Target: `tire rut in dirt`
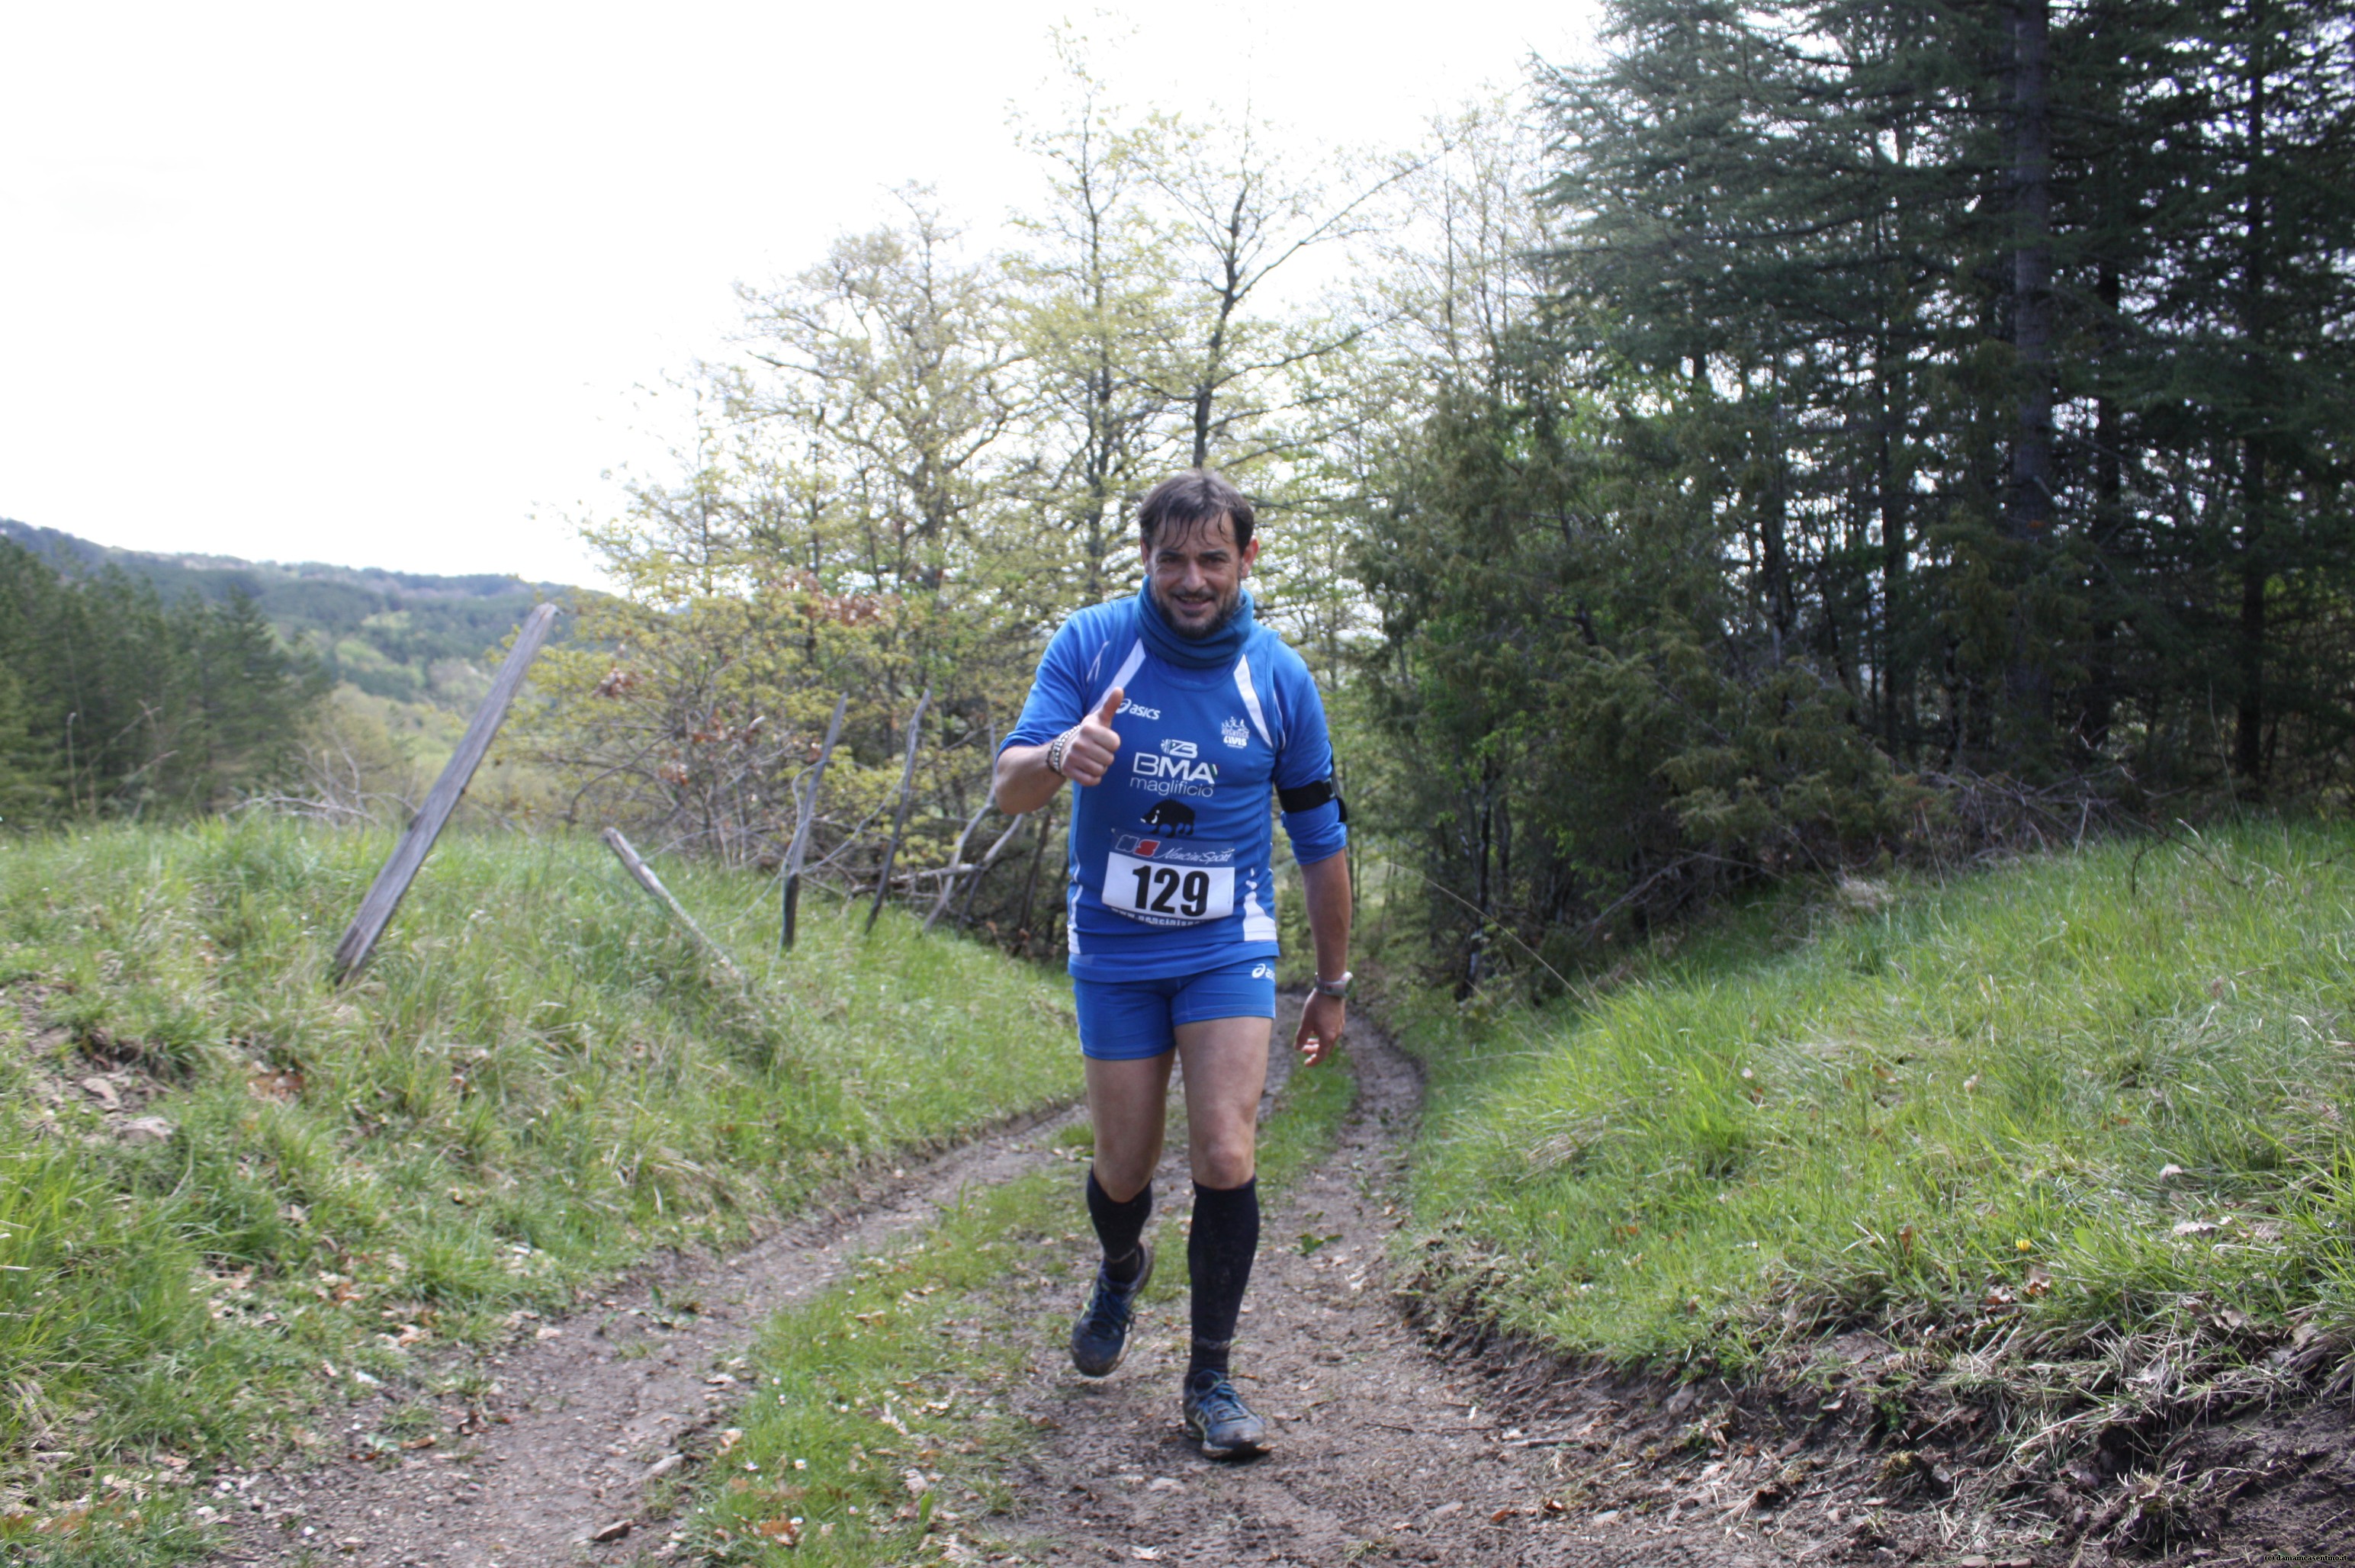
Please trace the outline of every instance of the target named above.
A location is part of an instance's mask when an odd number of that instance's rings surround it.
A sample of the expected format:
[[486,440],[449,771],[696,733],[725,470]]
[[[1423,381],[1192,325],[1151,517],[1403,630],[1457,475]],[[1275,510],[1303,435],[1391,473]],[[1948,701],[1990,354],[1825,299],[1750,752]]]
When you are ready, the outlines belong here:
[[[1688,1516],[1688,1528],[1613,1513],[1550,1512],[1546,1500],[1563,1486],[1554,1446],[1529,1446],[1511,1409],[1493,1407],[1500,1392],[1477,1366],[1438,1359],[1399,1311],[1387,1282],[1389,1238],[1402,1222],[1401,1168],[1422,1101],[1414,1064],[1361,1022],[1352,1027],[1348,1059],[1359,1093],[1333,1152],[1270,1208],[1236,1351],[1237,1386],[1277,1433],[1274,1451],[1253,1462],[1213,1462],[1201,1457],[1178,1428],[1178,1398],[1188,1336],[1183,1300],[1146,1307],[1128,1359],[1111,1379],[1090,1384],[1048,1353],[1022,1406],[1053,1434],[1012,1477],[1020,1509],[992,1532],[1036,1563],[1062,1564],[1147,1561],[1197,1563],[1689,1564],[1732,1568],[1824,1557],[1811,1535],[1768,1541],[1714,1517]],[[1040,1300],[1036,1317],[1050,1329],[1078,1306],[1076,1285],[1069,1302]],[[1172,1158],[1158,1178],[1163,1192],[1187,1191],[1182,1158]],[[1278,1040],[1290,1040],[1290,1019],[1279,1019]],[[1161,1246],[1183,1246],[1172,1226]]]
[[[742,1353],[769,1315],[837,1279],[850,1262],[929,1223],[964,1189],[1004,1182],[1045,1161],[1054,1136],[1081,1114],[1068,1108],[1017,1123],[866,1187],[831,1211],[794,1223],[727,1260],[687,1259],[643,1270],[601,1293],[598,1306],[538,1328],[534,1340],[470,1359],[498,1391],[475,1411],[450,1413],[458,1429],[397,1460],[346,1459],[307,1471],[257,1475],[234,1497],[233,1541],[214,1561],[261,1564],[327,1560],[371,1568],[491,1568],[634,1559],[646,1542],[630,1531],[601,1543],[590,1537],[634,1515],[649,1474],[682,1465],[694,1438],[735,1408],[744,1392],[723,1364]],[[325,1411],[320,1418],[370,1429],[391,1407],[385,1398]]]

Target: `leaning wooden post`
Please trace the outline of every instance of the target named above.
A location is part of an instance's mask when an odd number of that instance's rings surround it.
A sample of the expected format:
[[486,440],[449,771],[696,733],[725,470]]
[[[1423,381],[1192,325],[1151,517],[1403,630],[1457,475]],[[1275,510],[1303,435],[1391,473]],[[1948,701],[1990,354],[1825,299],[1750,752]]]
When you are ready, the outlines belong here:
[[979,886],[1002,853],[1024,825],[1024,818],[1018,816],[967,877],[964,894],[957,917],[957,924],[960,929],[969,926],[972,908]]
[[781,903],[781,951],[790,951],[795,939],[798,897],[802,873],[816,813],[819,793],[826,766],[840,733],[847,708],[847,693],[838,698],[824,741],[799,804],[795,830],[785,861]]
[[912,796],[912,781],[921,733],[921,721],[931,698],[929,685],[922,693],[911,719],[903,773],[891,837],[888,845],[866,930],[870,934],[883,905]]
[[1052,796],[1039,814],[1039,832],[1025,886],[1021,916],[1015,928],[1025,933],[1024,949],[1028,952],[1028,934],[1035,904],[1035,897],[1041,872],[1046,847],[1051,836],[1055,813],[1055,802]]
[[965,824],[953,849],[948,866],[943,873],[942,885],[932,909],[922,925],[920,934],[928,934],[955,892],[961,878],[964,851],[972,834],[990,807],[986,802]]
[[379,872],[332,957],[331,976],[338,983],[364,965],[486,752],[547,635],[559,607],[542,603],[528,612],[507,655],[456,750],[392,854]]
[[634,879],[666,905],[671,912],[733,980],[741,983],[745,977],[722,949],[713,942],[617,829],[608,826],[601,836]]
[[[948,905],[957,887],[964,849],[975,830],[995,803],[989,796],[995,791],[986,791],[984,801],[964,826],[953,849],[939,894],[919,933],[927,935]],[[990,734],[990,755],[994,758],[996,752],[995,731]]]

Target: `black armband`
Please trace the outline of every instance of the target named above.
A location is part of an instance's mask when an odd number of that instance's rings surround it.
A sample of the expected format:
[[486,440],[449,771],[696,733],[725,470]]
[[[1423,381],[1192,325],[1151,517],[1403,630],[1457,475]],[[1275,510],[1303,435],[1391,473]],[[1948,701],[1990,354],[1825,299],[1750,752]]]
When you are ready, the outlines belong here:
[[1293,788],[1278,788],[1277,795],[1281,808],[1288,814],[1314,809],[1330,800],[1337,804],[1339,821],[1345,824],[1348,821],[1346,801],[1340,796],[1334,777],[1328,777]]

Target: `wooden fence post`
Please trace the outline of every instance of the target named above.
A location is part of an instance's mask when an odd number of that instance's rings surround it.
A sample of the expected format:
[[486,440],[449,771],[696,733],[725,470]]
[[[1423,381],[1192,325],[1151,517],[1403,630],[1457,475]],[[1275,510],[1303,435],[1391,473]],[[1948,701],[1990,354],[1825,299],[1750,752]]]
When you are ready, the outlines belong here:
[[1018,816],[985,855],[973,867],[965,879],[965,893],[957,916],[957,925],[961,929],[969,923],[971,907],[981,881],[1024,825],[1024,817]]
[[912,781],[921,733],[921,721],[930,700],[931,690],[928,685],[922,695],[910,721],[907,748],[892,835],[888,846],[868,919],[865,930],[870,935],[886,898],[890,876],[902,837],[906,819],[912,797]]
[[[922,928],[921,934],[928,934],[948,904],[955,890],[965,848],[974,831],[994,805],[994,789],[985,791],[985,800],[965,824],[953,849],[940,892]],[[994,760],[996,751],[994,730],[990,734],[989,756]]]
[[991,806],[986,802],[967,821],[954,847],[948,866],[943,875],[943,884],[932,907],[922,927],[922,934],[928,934],[954,893],[959,882],[964,852],[973,832]]
[[1026,881],[1021,916],[1015,929],[1025,933],[1024,950],[1028,954],[1028,935],[1035,905],[1035,896],[1041,872],[1046,848],[1052,832],[1055,814],[1055,799],[1051,795],[1047,805],[1039,811],[1039,833]]
[[550,602],[534,606],[521,624],[515,642],[455,752],[393,852],[378,875],[333,955],[330,975],[338,984],[365,964],[488,750],[532,662],[548,635],[558,607]]
[[781,901],[781,928],[780,951],[791,951],[795,938],[800,882],[825,773],[841,730],[847,708],[847,693],[838,698],[824,741],[799,804],[795,831],[785,861]]
[[713,942],[617,829],[608,826],[601,836],[635,881],[663,902],[670,912],[732,979],[741,984],[745,980],[742,973],[723,950]]

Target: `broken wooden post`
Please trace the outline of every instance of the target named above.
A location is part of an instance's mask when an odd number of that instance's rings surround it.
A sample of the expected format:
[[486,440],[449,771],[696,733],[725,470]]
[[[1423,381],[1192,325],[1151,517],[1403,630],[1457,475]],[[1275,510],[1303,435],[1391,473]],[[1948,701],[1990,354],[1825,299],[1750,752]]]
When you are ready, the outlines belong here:
[[1038,885],[1040,877],[1046,848],[1052,832],[1055,811],[1055,799],[1051,795],[1047,805],[1039,812],[1039,832],[1026,882],[1022,904],[1022,913],[1015,927],[1024,934],[1024,951],[1028,951],[1028,939]]
[[524,680],[527,668],[547,637],[558,606],[541,603],[527,613],[510,649],[456,750],[392,854],[379,872],[332,956],[331,977],[339,983],[364,965],[480,764]]
[[608,826],[601,836],[635,881],[663,902],[671,912],[732,979],[741,984],[744,979],[742,973],[723,950],[713,942],[617,829]]
[[[920,934],[928,934],[948,904],[955,890],[966,844],[983,817],[994,805],[994,790],[985,791],[985,800],[965,824],[954,844],[942,887],[932,910],[924,922]],[[990,736],[989,755],[994,759],[996,752],[996,741],[994,731]]]
[[1017,816],[966,880],[964,897],[960,906],[956,923],[960,930],[970,925],[972,908],[979,885],[1023,826],[1026,818]]
[[959,882],[964,848],[973,832],[991,806],[986,802],[967,821],[955,843],[947,867],[943,873],[942,886],[932,907],[922,927],[922,934],[928,934],[953,896]]
[[891,872],[901,840],[912,794],[912,781],[921,733],[921,720],[930,701],[931,692],[929,685],[924,690],[911,716],[908,734],[908,742],[892,834],[887,848],[866,930],[870,934],[885,901]]
[[795,830],[786,859],[781,899],[781,951],[791,951],[795,937],[800,881],[816,813],[819,793],[828,762],[842,728],[847,699],[846,694],[838,698],[820,752],[813,766],[805,790],[801,794]]

